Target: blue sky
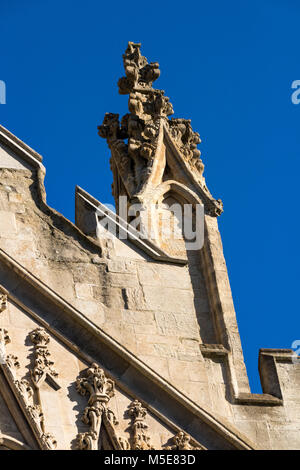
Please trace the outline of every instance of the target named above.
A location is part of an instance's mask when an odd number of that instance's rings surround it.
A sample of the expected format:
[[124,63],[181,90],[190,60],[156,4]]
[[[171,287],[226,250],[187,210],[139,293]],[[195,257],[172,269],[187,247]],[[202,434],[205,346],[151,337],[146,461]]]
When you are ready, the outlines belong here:
[[0,30],[1,48],[0,79],[5,81],[7,88],[7,105],[0,105],[0,123],[43,155],[47,172],[45,180],[48,204],[74,221],[74,188],[78,184],[104,203],[113,203],[110,188],[112,178],[109,167],[109,154],[106,142],[97,136],[97,125],[101,124],[105,112],[127,113],[127,96],[118,95],[117,80],[123,75],[122,56],[128,41],[142,42],[142,52],[150,61],[160,62],[161,76],[155,85],[165,90],[173,105],[176,117],[192,119],[192,125],[202,138],[201,150],[207,184],[214,196],[224,201],[224,212],[219,221],[247,367],[253,392],[260,391],[257,363],[259,347],[288,348],[295,339],[300,339],[298,294],[300,258],[298,248],[300,222],[298,215],[300,155],[300,105],[291,103],[292,81],[300,79],[299,28],[300,3],[292,0],[165,1],[139,2],[80,0],[0,0]]

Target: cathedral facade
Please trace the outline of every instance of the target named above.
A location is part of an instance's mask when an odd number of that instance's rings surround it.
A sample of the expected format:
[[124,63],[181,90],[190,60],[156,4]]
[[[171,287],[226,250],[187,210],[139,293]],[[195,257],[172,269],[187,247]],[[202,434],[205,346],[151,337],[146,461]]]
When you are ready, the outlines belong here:
[[105,138],[109,146],[116,214],[79,186],[75,193],[75,225],[47,205],[44,184],[45,171],[41,156],[0,125],[0,449],[41,450],[65,449],[92,450],[209,450],[300,449],[300,363],[290,349],[260,349],[259,368],[263,394],[253,394],[250,390],[217,220],[223,211],[222,202],[213,198],[203,176],[204,166],[197,146],[200,142],[199,134],[193,131],[190,120],[171,118],[173,107],[163,91],[154,88],[153,84],[160,74],[158,63],[150,63],[141,55],[140,44],[129,43],[123,57],[125,76],[118,81],[119,93],[129,95],[129,112],[120,119],[119,114],[107,113],[99,130],[100,137]]

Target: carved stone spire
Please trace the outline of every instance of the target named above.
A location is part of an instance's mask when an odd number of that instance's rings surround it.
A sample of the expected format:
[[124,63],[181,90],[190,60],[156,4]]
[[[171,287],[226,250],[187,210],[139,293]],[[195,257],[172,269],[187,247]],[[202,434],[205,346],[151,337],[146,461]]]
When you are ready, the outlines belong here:
[[[34,397],[34,391],[27,379],[19,379],[17,376],[17,371],[20,367],[20,364],[16,355],[10,354],[6,355],[5,350],[5,345],[11,342],[7,329],[0,328],[0,367],[12,389],[14,394],[30,425],[39,443],[41,449],[46,450],[51,450],[56,448],[57,442],[53,435],[45,430],[44,416],[39,396],[38,399],[39,403],[35,404],[33,399]],[[46,332],[42,328],[38,328],[31,333],[34,343],[40,345],[42,341],[41,335],[43,336],[44,346],[49,343],[49,338]],[[36,381],[36,376],[33,372],[32,376],[32,380],[35,387],[38,388]],[[37,377],[41,377],[39,373]]]
[[155,62],[148,63],[147,59],[140,52],[140,43],[129,42],[123,58],[125,77],[120,78],[118,84],[120,94],[129,94],[128,104],[129,112],[119,121],[119,114],[107,113],[104,118],[103,124],[98,127],[100,136],[106,139],[111,151],[111,168],[114,176],[113,189],[117,210],[119,196],[127,196],[129,200],[147,205],[145,201],[149,201],[149,195],[164,182],[170,181],[185,185],[189,189],[194,191],[204,205],[207,213],[214,216],[219,215],[222,211],[222,202],[214,200],[207,188],[203,176],[204,167],[197,145],[201,142],[199,134],[193,131],[190,120],[182,119],[168,119],[173,113],[173,107],[163,90],[153,89],[153,83],[160,75],[159,64]]
[[157,62],[148,64],[147,60],[140,52],[140,43],[129,42],[126,50],[123,56],[123,61],[126,77],[120,78],[118,85],[120,94],[128,94],[135,89],[147,90],[152,88],[152,84],[160,75],[159,65]]

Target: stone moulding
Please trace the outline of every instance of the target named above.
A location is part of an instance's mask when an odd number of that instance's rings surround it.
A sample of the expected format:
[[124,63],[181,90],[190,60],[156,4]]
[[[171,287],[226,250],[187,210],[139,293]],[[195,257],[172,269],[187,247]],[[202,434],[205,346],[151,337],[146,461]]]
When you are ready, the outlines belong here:
[[10,450],[32,450],[29,446],[18,440],[1,432],[0,433],[0,446],[2,446]]
[[167,447],[166,449],[169,450],[205,450],[202,446],[200,447],[194,446],[191,442],[191,437],[187,434],[181,431],[180,431],[173,437],[172,442],[173,440],[173,445]]
[[51,355],[49,351],[47,346],[50,341],[50,337],[48,333],[42,328],[37,328],[30,333],[30,341],[34,344],[35,360],[34,368],[31,372],[32,380],[34,385],[36,389],[39,389],[44,381],[48,380],[49,384],[52,385],[55,390],[59,390],[60,386],[55,378],[59,375],[58,374],[53,367],[54,363],[50,358]]

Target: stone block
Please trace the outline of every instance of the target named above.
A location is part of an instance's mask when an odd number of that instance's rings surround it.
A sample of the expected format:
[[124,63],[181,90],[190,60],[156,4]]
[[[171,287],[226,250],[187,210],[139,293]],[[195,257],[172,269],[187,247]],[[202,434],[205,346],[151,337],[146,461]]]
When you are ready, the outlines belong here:
[[79,299],[92,299],[93,297],[92,285],[85,283],[75,283],[75,287],[76,297]]
[[10,238],[17,233],[17,228],[15,215],[13,213],[6,211],[0,210],[0,237],[9,238]]

